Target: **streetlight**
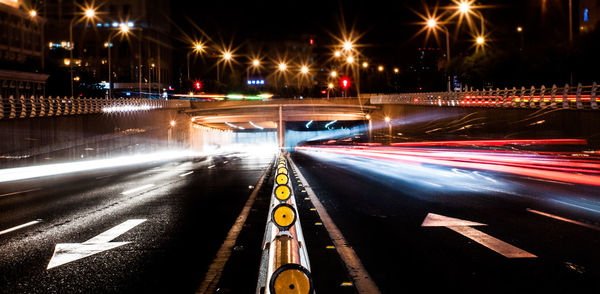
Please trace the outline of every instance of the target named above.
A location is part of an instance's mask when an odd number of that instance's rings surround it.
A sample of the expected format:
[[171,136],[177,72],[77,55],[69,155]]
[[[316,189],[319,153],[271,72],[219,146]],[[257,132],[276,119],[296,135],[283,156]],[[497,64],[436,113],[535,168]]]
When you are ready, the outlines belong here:
[[332,71],[330,74],[331,77],[333,78],[337,77],[337,72],[336,71]]
[[286,71],[287,69],[287,64],[283,62],[280,62],[278,66],[278,70],[282,72]]
[[485,38],[482,36],[478,36],[476,39],[476,44],[480,46],[483,46],[485,42]]
[[384,119],[387,124],[388,124],[388,129],[389,141],[391,144],[392,140],[392,124],[389,122],[391,122],[391,118],[387,116]]
[[378,71],[381,72],[385,69],[384,68],[381,64],[379,67],[378,65]]
[[[447,62],[449,66],[449,64],[451,59],[450,54],[450,35],[449,31],[446,26],[443,25],[438,22],[436,18],[432,17],[430,17],[426,22],[426,26],[429,31],[434,31],[438,29],[440,29],[445,33],[446,39],[446,48]],[[448,80],[447,84],[448,92],[451,92],[450,77],[448,74]]]
[[350,51],[352,50],[354,46],[352,42],[350,41],[344,41],[342,46],[344,51]]
[[327,95],[327,99],[329,99],[330,95],[330,90],[331,92],[334,88],[335,87],[333,83],[329,83],[328,86]]
[[362,65],[363,68],[368,68],[369,64],[367,62],[363,62]]
[[[253,71],[255,71],[260,67],[261,63],[260,59],[256,58],[254,58],[251,63],[251,67],[253,68]],[[247,67],[247,80],[248,82],[249,78],[250,67]]]
[[187,53],[189,54],[186,55],[187,65],[187,75],[188,81],[190,78],[190,56],[192,53],[199,54],[203,52],[204,52],[205,48],[204,44],[201,42],[196,42],[193,47],[193,50]]
[[32,10],[29,11],[29,15],[32,17],[36,17],[37,15],[37,11],[32,9]]
[[473,4],[475,0],[460,0],[460,2],[454,1],[453,2],[457,5],[456,8],[458,9],[458,13],[462,16],[467,17],[469,17],[469,15],[474,14],[481,20],[481,32],[479,33],[483,34],[485,30],[485,20],[481,12],[477,10],[474,10]]
[[353,64],[354,62],[354,58],[353,56],[349,56],[348,58],[347,56],[346,62],[349,64]]
[[[73,27],[75,23],[75,21],[80,19],[75,16],[71,21],[69,27],[69,45],[70,59],[73,60]],[[90,20],[94,18],[96,14],[94,8],[89,8],[84,11],[84,17]],[[70,63],[70,67],[71,89],[71,97],[75,96],[74,95],[73,76],[73,63]],[[37,11],[36,14],[37,16]]]
[[228,49],[226,49],[221,52],[221,59],[217,64],[217,82],[220,82],[220,72],[219,63],[222,62],[226,64],[230,64],[233,60],[233,53]]
[[107,42],[108,46],[108,57],[109,79],[109,91],[108,98],[111,99],[112,97],[112,71],[111,58],[112,38],[118,34],[125,35],[126,35],[130,32],[130,28],[128,23],[122,23],[120,26],[119,30],[116,31],[110,34]]
[[335,51],[334,54],[335,57],[341,57],[341,52],[338,50],[339,51]]

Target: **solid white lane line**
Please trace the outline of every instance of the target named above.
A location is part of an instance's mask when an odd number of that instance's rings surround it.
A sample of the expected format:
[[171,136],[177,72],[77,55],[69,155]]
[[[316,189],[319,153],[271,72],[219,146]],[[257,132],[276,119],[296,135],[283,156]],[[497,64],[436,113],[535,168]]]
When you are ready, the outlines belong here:
[[252,206],[253,206],[256,197],[269,171],[272,167],[271,163],[266,169],[256,185],[256,187],[249,197],[236,221],[229,231],[225,240],[222,244],[208,270],[202,283],[195,293],[214,293],[223,271],[226,263],[230,256],[237,239],[244,225]]
[[341,232],[332,220],[312,189],[309,184],[295,164],[292,159],[288,156],[289,163],[298,176],[317,211],[328,233],[334,244],[335,248],[342,259],[359,293],[371,293],[375,294],[380,293],[378,288],[362,264],[356,253],[352,247],[350,247]]
[[179,177],[184,177],[193,173],[195,172],[192,171],[179,175]]
[[554,219],[574,224],[588,228],[595,230],[600,231],[600,227],[593,225],[573,220],[555,215],[547,213],[532,209],[528,208],[527,207],[527,211],[540,215]]
[[36,191],[41,190],[40,188],[35,188],[37,189],[32,189],[28,190],[13,192],[4,194],[0,194],[0,197],[4,197],[9,196],[20,194]]
[[141,186],[133,189],[127,190],[121,193],[122,195],[126,195],[134,193],[140,191],[150,188],[154,186],[154,184],[146,184],[148,185]]
[[36,220],[27,223],[16,226],[2,231],[0,231],[0,235],[1,235],[15,231],[29,226],[34,225],[41,222],[41,220]]
[[215,165],[212,165],[208,167],[210,169],[215,167]]

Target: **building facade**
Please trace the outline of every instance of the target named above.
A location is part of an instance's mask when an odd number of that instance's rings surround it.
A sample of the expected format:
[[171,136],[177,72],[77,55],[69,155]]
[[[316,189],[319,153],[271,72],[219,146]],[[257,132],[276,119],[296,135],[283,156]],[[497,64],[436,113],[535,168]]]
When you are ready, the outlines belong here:
[[[169,0],[106,0],[98,7],[87,6],[83,1],[53,0],[44,0],[42,6],[48,20],[47,31],[47,46],[49,59],[69,73],[73,72],[75,95],[80,95],[84,92],[96,88],[107,90],[111,81],[113,96],[158,97],[172,86],[173,78],[172,62],[173,49],[168,16],[170,11]],[[85,11],[91,8],[95,13],[93,17],[86,16]],[[128,33],[121,32],[122,26],[127,26]],[[72,44],[70,35],[72,29]]]
[[43,51],[45,19],[34,13],[19,1],[13,0],[0,0],[0,95],[4,98],[11,96],[19,97],[21,96],[44,95],[45,89],[45,84],[48,76],[42,73],[44,69],[44,56]]

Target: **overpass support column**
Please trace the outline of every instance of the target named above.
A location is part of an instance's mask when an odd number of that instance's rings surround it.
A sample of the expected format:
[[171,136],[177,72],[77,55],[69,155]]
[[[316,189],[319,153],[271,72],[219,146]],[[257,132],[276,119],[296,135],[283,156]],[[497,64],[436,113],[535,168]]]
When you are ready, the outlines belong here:
[[280,105],[279,108],[279,119],[277,128],[278,132],[279,146],[282,148],[286,147],[285,146],[285,127],[283,119],[282,105]]

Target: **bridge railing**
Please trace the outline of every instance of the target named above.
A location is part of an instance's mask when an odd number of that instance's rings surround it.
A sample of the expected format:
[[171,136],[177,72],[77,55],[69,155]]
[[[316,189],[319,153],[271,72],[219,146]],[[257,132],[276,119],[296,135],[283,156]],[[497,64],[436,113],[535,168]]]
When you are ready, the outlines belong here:
[[0,96],[0,119],[11,119],[41,117],[73,115],[80,114],[90,114],[141,111],[156,109],[166,109],[189,108],[191,102],[184,100],[168,100],[146,99],[139,99],[135,98],[131,99],[118,98],[108,99],[104,98],[78,97],[54,97],[32,96],[28,98],[24,96],[16,97],[13,96],[5,97]]
[[485,107],[508,108],[555,108],[589,110],[599,110],[598,106],[600,99],[598,96],[598,86],[596,82],[591,85],[585,86],[581,84],[574,86],[566,85],[560,88],[554,85],[550,88],[543,86],[539,88],[532,87],[528,88],[523,87],[519,89],[515,88],[507,89],[472,90],[456,92],[405,93],[399,94],[393,94],[371,95],[370,100],[371,104],[402,104],[459,107]]

